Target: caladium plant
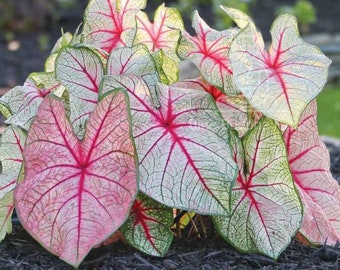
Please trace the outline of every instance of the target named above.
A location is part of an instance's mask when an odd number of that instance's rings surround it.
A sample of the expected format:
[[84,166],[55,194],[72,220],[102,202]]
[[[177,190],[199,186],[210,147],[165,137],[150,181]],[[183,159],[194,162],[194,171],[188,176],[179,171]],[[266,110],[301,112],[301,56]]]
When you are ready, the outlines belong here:
[[[0,178],[0,240],[11,232],[11,214],[15,208],[22,226],[45,248],[76,268],[91,250],[119,230],[128,243],[145,253],[155,256],[164,256],[171,245],[176,212],[210,215],[220,235],[241,251],[261,253],[276,259],[298,231],[312,244],[333,244],[340,240],[340,187],[329,171],[329,155],[317,132],[315,98],[326,83],[329,60],[319,49],[304,42],[299,35],[296,20],[292,15],[279,15],[271,28],[272,44],[267,52],[261,34],[250,17],[236,9],[221,7],[238,26],[221,31],[210,28],[196,11],[193,16],[194,36],[186,32],[179,12],[162,4],[157,10],[153,22],[149,21],[147,14],[142,11],[146,4],[146,0],[91,0],[85,12],[82,30],[76,30],[75,34],[65,33],[57,42],[46,62],[44,71],[30,74],[23,85],[13,88],[0,99],[0,110],[8,126],[1,137],[0,146],[1,173]],[[200,71],[201,77],[183,81],[178,80],[179,68],[182,60],[192,61]]]

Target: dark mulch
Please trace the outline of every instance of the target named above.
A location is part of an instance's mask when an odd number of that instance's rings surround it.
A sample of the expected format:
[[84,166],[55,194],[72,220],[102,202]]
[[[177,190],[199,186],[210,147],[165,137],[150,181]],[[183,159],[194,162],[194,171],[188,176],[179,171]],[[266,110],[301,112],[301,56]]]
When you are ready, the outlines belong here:
[[[283,270],[304,269],[340,269],[340,250],[335,247],[324,246],[317,248],[304,246],[294,240],[291,244],[281,255],[276,261],[260,255],[254,254],[244,254],[237,251],[231,247],[219,237],[216,235],[207,239],[198,239],[193,238],[189,239],[179,238],[175,239],[170,250],[164,258],[153,257],[145,255],[122,243],[118,243],[93,249],[78,269],[150,269],[154,270],[159,269],[203,269],[207,270],[212,269],[279,269]],[[18,225],[14,227],[14,232],[3,241],[0,245],[0,269],[5,270],[44,269],[64,270],[73,269],[65,263],[49,253],[40,246]]]

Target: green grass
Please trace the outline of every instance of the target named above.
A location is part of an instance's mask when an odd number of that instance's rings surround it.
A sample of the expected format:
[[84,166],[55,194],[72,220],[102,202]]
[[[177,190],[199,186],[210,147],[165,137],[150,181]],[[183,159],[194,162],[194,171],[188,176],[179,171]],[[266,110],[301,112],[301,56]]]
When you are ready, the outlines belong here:
[[318,126],[320,135],[325,135],[340,138],[340,84],[333,84],[331,85],[327,85],[317,98],[318,110]]

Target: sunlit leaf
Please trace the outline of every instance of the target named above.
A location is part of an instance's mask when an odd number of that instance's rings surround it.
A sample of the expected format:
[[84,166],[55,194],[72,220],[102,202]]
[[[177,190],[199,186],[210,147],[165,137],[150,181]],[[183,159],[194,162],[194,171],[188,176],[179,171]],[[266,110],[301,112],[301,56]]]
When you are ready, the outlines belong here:
[[128,219],[121,228],[123,234],[126,240],[133,246],[143,252],[153,256],[164,256],[169,248],[173,238],[173,234],[170,229],[173,222],[173,212],[172,208],[167,207],[153,200],[140,193],[132,207],[130,215]]
[[146,0],[91,0],[85,12],[84,19],[83,33],[84,37],[84,43],[98,47],[109,53],[115,48],[123,46],[131,46],[132,44],[135,33],[136,21],[136,14],[139,10],[144,8],[146,4]]
[[239,250],[247,252],[256,252],[261,253],[276,259],[280,254],[290,243],[292,238],[300,227],[302,216],[302,208],[299,197],[294,185],[287,158],[285,145],[280,130],[273,121],[263,117],[256,126],[249,132],[245,136],[242,141],[238,140],[231,141],[234,146],[234,156],[239,165],[239,174],[231,195],[231,212],[230,217],[225,217],[215,216],[214,221],[218,230],[222,236]]
[[297,131],[289,126],[284,133],[284,138],[286,142],[289,161],[293,177],[304,207],[304,213],[302,226],[300,232],[311,242],[315,244],[334,244],[340,240],[340,187],[338,183],[332,176],[330,169],[330,159],[328,150],[318,135],[317,123],[316,118],[317,110],[315,101],[313,101],[306,109],[302,116]]
[[139,12],[137,15],[137,30],[135,39],[134,44],[145,44],[151,52],[158,51],[156,50],[162,49],[165,55],[171,59],[177,62],[179,61],[178,57],[176,53],[176,49],[180,34],[180,31],[184,31],[184,27],[182,19],[178,11],[174,8],[169,8],[164,5],[159,6],[155,12],[153,23],[150,23],[148,16],[145,12]]
[[181,58],[186,59],[190,59],[197,67],[200,71],[202,76],[210,83],[222,90],[221,91],[230,95],[234,95],[238,93],[238,91],[234,86],[232,80],[233,71],[229,59],[228,54],[233,37],[239,32],[235,29],[226,30],[220,32],[210,28],[200,17],[196,11],[193,17],[193,27],[196,32],[196,36],[193,37],[188,33],[184,31],[178,48],[178,52]]
[[28,134],[24,151],[25,179],[15,188],[15,206],[21,223],[28,232],[43,246],[48,250],[73,266],[77,267],[92,248],[103,241],[121,226],[128,216],[131,207],[137,193],[136,168],[133,143],[130,136],[129,114],[126,96],[121,90],[103,98],[89,118],[84,138],[81,142],[72,131],[72,127],[66,116],[62,101],[52,96],[45,98],[39,109],[37,116]]
[[98,101],[98,90],[100,82],[104,74],[104,67],[99,57],[94,52],[87,48],[64,47],[60,52],[56,60],[56,75],[57,77],[67,89],[69,93],[70,105],[70,119],[75,132],[79,138],[82,138],[85,130],[85,124],[89,115],[95,107]]
[[129,92],[132,116],[133,133],[140,162],[140,178],[139,187],[141,191],[156,200],[170,207],[207,214],[226,214],[226,206],[229,199],[229,189],[235,178],[236,170],[236,165],[231,156],[231,150],[228,142],[230,138],[229,132],[230,130],[217,110],[215,103],[211,96],[205,92],[160,85],[158,91],[160,106],[156,108],[151,101],[150,93],[145,83],[138,78],[132,76],[116,78],[106,77],[102,86],[102,92],[117,88],[124,88]]
[[290,15],[286,14],[278,17],[275,21],[272,27],[271,32],[273,42],[267,54],[262,41],[258,43],[250,26],[246,27],[237,35],[231,45],[229,56],[233,72],[234,81],[237,87],[245,96],[254,107],[266,115],[276,120],[294,127],[297,127],[299,120],[301,114],[308,104],[321,90],[326,82],[328,69],[330,61],[319,49],[306,43],[299,37],[296,19]]

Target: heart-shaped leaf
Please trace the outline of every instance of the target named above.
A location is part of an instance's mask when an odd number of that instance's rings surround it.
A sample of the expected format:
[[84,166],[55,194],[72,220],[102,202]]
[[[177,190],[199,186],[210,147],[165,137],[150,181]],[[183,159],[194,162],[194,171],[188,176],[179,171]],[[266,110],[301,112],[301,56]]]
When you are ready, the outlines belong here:
[[77,267],[92,248],[103,241],[123,224],[128,216],[137,192],[136,169],[133,143],[130,136],[129,113],[125,94],[121,90],[105,96],[90,116],[88,122],[84,138],[81,142],[72,131],[72,127],[67,118],[62,101],[52,96],[46,97],[39,109],[37,116],[28,134],[24,150],[25,178],[17,187],[15,191],[15,206],[21,222],[25,229],[48,250],[73,266]]
[[85,12],[84,19],[83,33],[84,37],[84,43],[98,47],[109,53],[115,48],[122,46],[128,46],[132,45],[133,39],[135,34],[136,20],[136,14],[139,10],[144,8],[146,4],[146,0],[91,0]]
[[229,96],[223,93],[217,88],[203,80],[199,78],[197,79],[184,81],[173,84],[182,88],[195,89],[205,91],[212,95],[215,101],[217,106],[225,120],[227,121],[230,126],[237,130],[239,136],[242,137],[251,127],[252,129],[262,116],[262,114],[254,109],[248,102],[242,94],[235,96]]
[[140,193],[137,198],[132,207],[130,215],[128,219],[121,228],[121,230],[126,240],[133,246],[145,253],[154,256],[159,256],[163,257],[169,248],[173,238],[173,234],[170,229],[173,223],[173,209],[165,206],[155,201]]
[[332,176],[330,169],[330,162],[329,153],[326,147],[319,137],[318,133],[316,116],[317,112],[316,103],[314,100],[306,109],[302,115],[298,129],[288,127],[284,133],[284,138],[286,142],[289,161],[293,177],[304,207],[304,213],[302,226],[300,232],[311,242],[315,244],[324,244],[327,240],[327,244],[334,244],[340,240],[340,187],[338,183]]
[[228,56],[229,49],[233,38],[238,32],[238,30],[234,29],[227,30],[220,32],[210,28],[202,19],[196,11],[193,16],[193,21],[192,25],[196,32],[196,36],[193,37],[188,33],[184,31],[180,40],[178,51],[180,57],[184,59],[191,59],[200,71],[202,76],[210,83],[222,90],[221,91],[230,95],[236,95],[238,92],[234,86],[232,80],[233,71]]
[[148,16],[145,12],[139,12],[137,15],[137,29],[136,36],[134,42],[136,44],[145,44],[151,52],[158,51],[156,50],[162,49],[169,58],[179,62],[178,57],[176,53],[176,49],[180,34],[180,31],[184,30],[183,22],[181,16],[175,8],[168,8],[163,4],[157,8],[153,22],[154,23],[150,23]]
[[206,92],[160,85],[158,91],[160,107],[154,108],[147,85],[138,77],[123,77],[118,78],[106,77],[102,85],[102,92],[117,88],[125,88],[129,93],[132,115],[133,133],[140,162],[140,178],[139,187],[141,191],[156,200],[170,207],[184,209],[204,214],[227,214],[228,209],[224,208],[229,202],[229,195],[228,191],[236,176],[236,165],[231,156],[229,128],[219,113],[211,96]]
[[242,141],[238,140],[231,141],[234,146],[234,156],[239,165],[239,174],[231,195],[231,213],[229,217],[214,216],[214,221],[218,230],[222,236],[239,250],[247,252],[258,252],[276,259],[291,241],[291,239],[299,228],[301,223],[302,215],[302,208],[299,197],[294,185],[287,158],[285,144],[282,138],[282,134],[280,130],[273,121],[263,117],[256,126],[249,132],[245,136]]
[[263,43],[258,41],[259,37],[254,36],[253,28],[249,26],[245,28],[236,36],[231,45],[229,55],[232,68],[234,81],[237,87],[254,107],[266,115],[276,120],[294,127],[298,125],[300,116],[308,104],[321,90],[326,82],[328,69],[331,61],[317,48],[306,43],[299,37],[296,19],[291,15],[286,14],[278,17],[275,21],[272,27],[271,32],[273,42],[268,53],[265,51]]
[[23,86],[18,86],[8,91],[5,95],[1,97],[0,102],[0,109],[2,114],[7,118],[6,123],[16,125],[21,127],[26,130],[28,130],[36,114],[38,108],[44,97],[51,92],[56,90],[60,87],[60,83],[55,80],[53,73],[32,73],[25,82]]
[[65,47],[60,52],[56,60],[56,75],[57,77],[67,89],[69,93],[70,105],[70,119],[75,132],[79,138],[82,138],[85,130],[85,124],[89,115],[95,107],[98,101],[98,90],[100,82],[104,74],[104,70],[103,65],[99,57],[94,52],[87,48],[83,47],[79,48],[71,47]]

